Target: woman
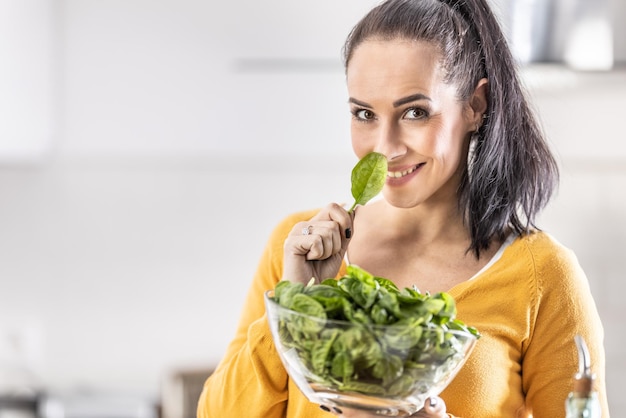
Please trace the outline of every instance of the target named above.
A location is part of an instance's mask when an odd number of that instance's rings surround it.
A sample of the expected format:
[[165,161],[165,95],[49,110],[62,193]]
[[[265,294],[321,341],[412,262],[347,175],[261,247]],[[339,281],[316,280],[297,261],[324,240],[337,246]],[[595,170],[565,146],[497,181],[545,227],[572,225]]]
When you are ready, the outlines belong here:
[[388,0],[368,13],[351,32],[344,49],[347,82],[352,119],[351,132],[353,148],[358,158],[374,150],[388,157],[389,174],[380,199],[358,208],[353,218],[338,204],[331,204],[320,210],[292,215],[275,229],[258,268],[235,339],[212,377],[208,379],[199,404],[199,417],[323,417],[333,413],[353,417],[369,416],[357,411],[341,411],[309,403],[288,377],[274,349],[263,307],[263,293],[282,279],[307,283],[312,276],[319,280],[343,275],[348,261],[394,282],[401,288],[415,285],[424,292],[447,291],[456,299],[459,319],[478,328],[483,335],[463,369],[440,396],[431,399],[415,417],[518,417],[551,418],[564,416],[564,404],[577,363],[574,335],[581,334],[590,345],[604,416],[609,417],[604,385],[604,360],[602,327],[585,276],[572,253],[547,234],[534,228],[535,217],[548,201],[558,178],[557,166],[523,94],[511,55],[496,21],[485,0]]

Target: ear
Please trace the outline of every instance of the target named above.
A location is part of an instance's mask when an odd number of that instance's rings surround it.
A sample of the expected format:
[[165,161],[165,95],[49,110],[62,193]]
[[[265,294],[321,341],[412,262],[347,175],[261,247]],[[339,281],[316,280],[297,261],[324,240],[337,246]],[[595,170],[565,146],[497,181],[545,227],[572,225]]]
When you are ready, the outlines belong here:
[[482,78],[478,82],[473,94],[469,101],[469,119],[473,125],[473,129],[476,130],[483,124],[483,116],[487,110],[488,102],[487,97],[488,81],[486,78]]

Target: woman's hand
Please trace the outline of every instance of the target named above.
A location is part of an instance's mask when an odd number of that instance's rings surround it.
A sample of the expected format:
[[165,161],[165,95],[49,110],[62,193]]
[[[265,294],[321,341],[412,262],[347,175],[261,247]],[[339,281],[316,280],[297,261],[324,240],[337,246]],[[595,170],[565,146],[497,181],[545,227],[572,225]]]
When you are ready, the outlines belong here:
[[425,418],[446,418],[450,416],[447,414],[445,402],[441,398],[434,396],[427,399],[425,404],[423,408],[415,414],[411,415],[412,418],[416,417]]
[[[448,418],[449,416],[446,412],[446,407],[445,402],[441,398],[434,396],[427,399],[423,408],[419,411],[408,418]],[[343,410],[335,408],[326,407],[322,407],[322,409],[342,418],[373,418],[380,417],[380,415],[371,414],[363,411],[349,409]]]
[[318,282],[327,278],[335,277],[338,272],[347,249],[352,232],[352,216],[341,206],[333,203],[328,205],[309,221],[296,224],[284,242],[284,262],[283,279],[295,282],[308,283],[313,276]]

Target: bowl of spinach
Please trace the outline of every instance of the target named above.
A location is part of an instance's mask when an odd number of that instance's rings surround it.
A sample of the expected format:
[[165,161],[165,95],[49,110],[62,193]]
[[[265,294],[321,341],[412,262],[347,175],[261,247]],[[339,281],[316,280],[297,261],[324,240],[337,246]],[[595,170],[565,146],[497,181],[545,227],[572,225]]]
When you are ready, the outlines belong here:
[[393,282],[373,275],[357,266],[348,266],[346,275],[338,279],[327,279],[318,284],[304,284],[282,281],[265,294],[266,311],[275,346],[290,377],[309,400],[317,404],[359,409],[387,416],[407,416],[419,411],[428,397],[438,394],[450,383],[467,359],[480,335],[477,330],[456,318],[455,300],[447,293],[428,294],[419,292],[416,288],[399,289]]

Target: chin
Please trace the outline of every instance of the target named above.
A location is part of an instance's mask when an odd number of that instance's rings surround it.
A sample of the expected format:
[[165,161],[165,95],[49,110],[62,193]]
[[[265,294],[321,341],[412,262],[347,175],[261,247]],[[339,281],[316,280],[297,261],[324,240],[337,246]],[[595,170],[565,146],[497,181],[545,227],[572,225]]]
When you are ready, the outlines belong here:
[[389,193],[383,192],[384,199],[390,206],[401,209],[409,209],[417,206],[422,202],[414,198],[411,198],[395,195],[393,193]]

